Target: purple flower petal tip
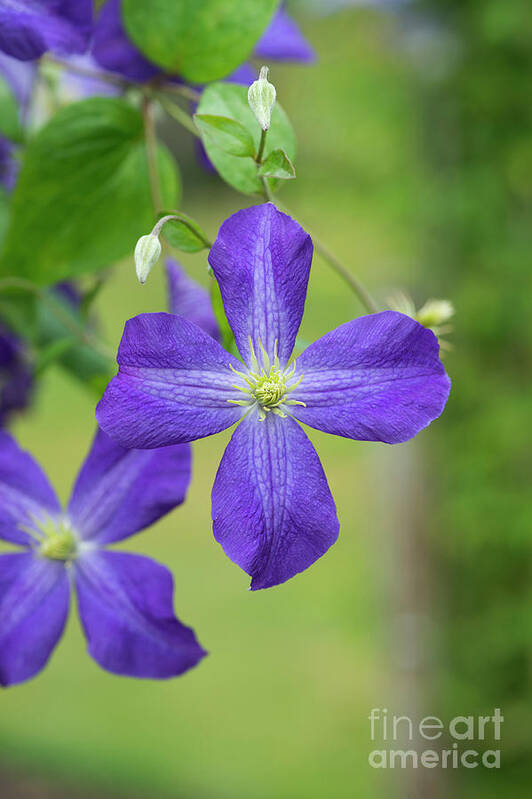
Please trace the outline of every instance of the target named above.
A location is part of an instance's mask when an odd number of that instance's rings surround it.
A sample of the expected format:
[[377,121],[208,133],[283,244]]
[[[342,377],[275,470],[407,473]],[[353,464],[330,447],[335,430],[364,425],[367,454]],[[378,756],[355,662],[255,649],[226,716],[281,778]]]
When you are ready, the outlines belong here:
[[212,492],[212,512],[214,535],[228,556],[252,577],[251,589],[256,590],[280,584],[308,567],[324,554],[338,538],[339,526],[335,504],[317,454],[305,433],[295,421],[268,413],[263,423],[250,413],[236,429],[219,466]]
[[250,339],[257,354],[262,344],[271,356],[277,341],[277,353],[282,363],[286,365],[291,355],[303,313],[313,251],[311,238],[294,219],[279,211],[271,202],[237,212],[223,223],[209,255],[209,262],[220,285],[225,312],[235,336],[236,343],[243,359],[250,364]]
[[289,61],[305,63],[313,63],[316,59],[315,51],[303,35],[295,21],[281,8],[277,11],[268,27],[255,47],[254,56],[265,60],[282,61]]
[[102,67],[125,77],[130,80],[142,83],[149,80],[162,73],[161,69],[146,59],[130,40],[123,26],[121,14],[121,0],[108,0],[101,9],[96,22],[91,52],[95,61]]
[[92,0],[0,0],[0,50],[13,57],[22,61],[27,61],[36,59],[49,50],[62,54],[82,53],[86,50],[92,30]]
[[89,654],[106,670],[116,674],[141,678],[164,679],[177,676],[194,667],[207,653],[197,642],[194,632],[176,619],[173,612],[173,580],[167,569],[143,556],[122,553],[103,551],[80,560],[76,566],[75,578],[78,595],[80,617],[87,637]]
[[64,630],[68,613],[70,590],[68,578],[64,565],[41,558],[36,558],[32,553],[0,555],[0,685],[7,686],[23,682],[33,677],[44,668]]
[[191,452],[189,444],[180,444],[159,449],[144,450],[123,448],[100,430],[97,433],[90,451],[79,473],[68,508],[70,518],[83,541],[97,541],[100,546],[121,540],[147,528],[184,501],[191,478]]
[[125,447],[147,449],[190,441],[219,432],[234,424],[242,416],[242,409],[230,401],[240,399],[240,392],[233,387],[234,379],[230,366],[238,369],[241,364],[198,326],[180,316],[159,313],[141,315],[127,322],[118,352],[119,373],[109,384],[97,408],[96,414],[100,427],[112,438]]
[[293,399],[304,404],[294,406],[293,415],[300,421],[322,431],[359,440],[379,441],[392,444],[407,441],[436,419],[442,413],[450,392],[450,380],[439,357],[439,344],[433,333],[408,316],[391,310],[355,319],[333,330],[308,347],[297,360],[297,374],[301,376],[301,383],[293,393]]

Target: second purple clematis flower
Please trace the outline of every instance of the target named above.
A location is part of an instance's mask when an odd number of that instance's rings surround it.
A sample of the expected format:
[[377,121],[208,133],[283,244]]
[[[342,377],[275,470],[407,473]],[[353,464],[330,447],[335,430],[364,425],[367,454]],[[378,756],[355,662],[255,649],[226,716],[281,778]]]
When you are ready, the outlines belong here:
[[313,249],[311,238],[296,222],[269,203],[238,212],[223,224],[208,259],[220,286],[225,311],[244,364],[235,358],[195,325],[181,317],[162,313],[141,315],[127,322],[118,353],[119,372],[109,385],[96,411],[101,427],[125,447],[159,447],[202,438],[239,423],[221,461],[212,491],[213,533],[229,557],[252,576],[251,589],[265,588],[281,583],[311,565],[336,541],[339,526],[335,506],[318,456],[298,421],[325,432],[355,439],[396,443],[408,440],[441,414],[451,385],[439,358],[436,336],[407,316],[389,311],[355,319],[335,329],[307,348],[296,360],[290,360],[303,313]]
[[24,548],[24,552],[0,555],[0,685],[10,685],[30,679],[44,667],[63,632],[67,618],[71,589],[75,586],[82,625],[88,641],[88,652],[102,668],[119,675],[159,679],[177,676],[197,664],[205,654],[192,631],[173,616],[173,577],[164,567],[143,556],[110,550],[106,547],[144,529],[184,500],[190,477],[190,448],[185,444],[154,451],[125,450],[99,431],[75,484],[67,510],[63,511],[47,478],[30,455],[22,451],[8,434],[0,431],[0,538]]

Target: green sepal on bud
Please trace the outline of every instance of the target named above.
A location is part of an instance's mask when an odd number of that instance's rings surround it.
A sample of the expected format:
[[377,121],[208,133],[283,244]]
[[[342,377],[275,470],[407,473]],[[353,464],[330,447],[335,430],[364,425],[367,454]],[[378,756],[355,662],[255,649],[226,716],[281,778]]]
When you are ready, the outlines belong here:
[[162,251],[162,247],[158,237],[152,233],[142,236],[137,242],[134,253],[134,257],[137,277],[140,283],[144,284],[152,268],[158,261]]
[[267,131],[270,126],[272,110],[275,104],[276,98],[276,91],[275,86],[268,81],[268,76],[269,70],[267,66],[263,66],[260,71],[259,78],[250,85],[248,92],[248,99],[249,105],[263,131]]

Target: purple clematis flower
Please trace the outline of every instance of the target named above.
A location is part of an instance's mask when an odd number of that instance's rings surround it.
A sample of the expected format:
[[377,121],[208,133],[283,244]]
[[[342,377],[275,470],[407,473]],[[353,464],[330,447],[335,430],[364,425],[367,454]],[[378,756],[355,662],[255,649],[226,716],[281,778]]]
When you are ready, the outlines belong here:
[[49,50],[62,54],[82,53],[86,50],[92,30],[92,0],[0,0],[0,50],[17,59],[27,61],[36,59]]
[[182,316],[194,323],[219,342],[221,338],[219,327],[213,312],[211,302],[207,291],[199,284],[187,275],[179,263],[168,257],[165,261],[169,302],[169,309],[171,313]]
[[436,336],[409,317],[390,311],[362,317],[340,326],[308,347],[296,360],[290,360],[303,313],[313,249],[311,237],[293,220],[268,203],[240,211],[224,222],[208,258],[221,290],[225,311],[244,364],[231,355],[197,326],[183,318],[162,313],[141,315],[127,321],[118,353],[119,372],[108,387],[96,411],[100,426],[123,446],[145,448],[165,446],[206,437],[239,423],[221,460],[212,493],[213,533],[229,557],[252,576],[252,590],[282,583],[317,560],[336,541],[339,526],[335,506],[319,458],[298,421],[322,431],[354,439],[398,443],[410,439],[442,413],[451,385],[439,357]]
[[24,552],[0,555],[0,685],[10,685],[30,679],[44,667],[63,632],[67,618],[71,589],[75,585],[82,625],[88,641],[88,652],[102,668],[119,675],[161,679],[176,676],[195,666],[205,654],[191,629],[178,622],[173,611],[173,580],[167,569],[151,560],[138,555],[107,550],[107,546],[144,529],[184,500],[190,477],[190,450],[186,444],[153,451],[124,450],[99,431],[75,484],[67,510],[63,511],[49,482],[37,464],[6,432],[0,432],[0,538],[24,548]]

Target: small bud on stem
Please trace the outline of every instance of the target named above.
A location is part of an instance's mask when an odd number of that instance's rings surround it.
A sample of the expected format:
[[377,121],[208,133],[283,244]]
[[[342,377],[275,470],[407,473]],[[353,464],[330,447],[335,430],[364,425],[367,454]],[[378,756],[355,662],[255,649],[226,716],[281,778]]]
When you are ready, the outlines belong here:
[[151,270],[158,260],[162,252],[162,248],[157,234],[152,232],[151,234],[142,236],[138,241],[135,248],[134,255],[137,276],[140,283],[144,284]]
[[437,300],[431,299],[426,302],[423,307],[418,310],[416,314],[416,318],[423,326],[431,328],[439,326],[448,321],[454,314],[454,308],[452,304],[449,300]]
[[257,120],[263,131],[267,131],[270,127],[271,115],[276,99],[276,93],[275,86],[268,81],[268,76],[269,70],[267,66],[263,66],[260,71],[259,78],[250,85],[248,92],[248,102]]

